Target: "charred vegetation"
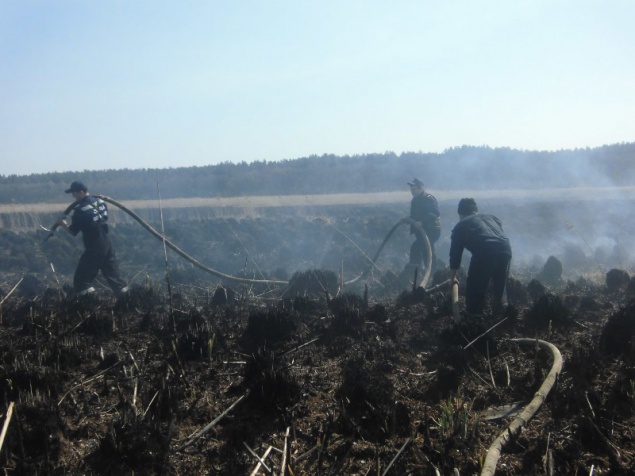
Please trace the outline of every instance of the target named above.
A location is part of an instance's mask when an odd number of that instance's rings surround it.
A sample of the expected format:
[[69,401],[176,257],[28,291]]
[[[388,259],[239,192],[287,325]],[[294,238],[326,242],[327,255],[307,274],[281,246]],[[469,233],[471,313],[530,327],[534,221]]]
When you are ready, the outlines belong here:
[[[205,236],[201,259],[236,275],[264,280],[270,277],[289,282],[281,287],[213,279],[187,264],[171,259],[168,273],[154,242],[121,224],[114,232],[131,285],[128,295],[117,299],[102,285],[95,293],[78,300],[69,284],[77,252],[63,237],[42,247],[27,239],[13,255],[10,247],[21,242],[13,236],[1,248],[0,257],[16,271],[3,273],[0,337],[0,404],[6,419],[12,403],[14,410],[1,450],[3,469],[18,474],[181,474],[185,473],[250,474],[256,469],[297,474],[381,474],[390,466],[390,474],[475,474],[481,470],[488,447],[539,390],[554,359],[542,346],[520,345],[514,338],[540,339],[559,347],[565,365],[539,411],[503,450],[497,474],[588,474],[590,468],[612,474],[635,472],[635,422],[635,332],[633,282],[625,266],[599,272],[597,260],[582,246],[514,268],[506,290],[510,307],[499,316],[489,307],[484,318],[454,323],[448,288],[431,291],[413,286],[415,275],[399,281],[410,240],[405,231],[386,247],[386,253],[363,281],[349,286],[341,282],[364,271],[369,260],[352,249],[351,241],[372,252],[398,214],[393,208],[384,215],[345,221],[346,209],[329,222],[291,219],[264,221],[223,218],[216,227],[206,222],[173,238],[196,250]],[[448,269],[438,269],[429,287],[440,285],[447,279]],[[436,252],[445,255],[447,244],[441,239]],[[172,279],[171,296],[165,284]]]

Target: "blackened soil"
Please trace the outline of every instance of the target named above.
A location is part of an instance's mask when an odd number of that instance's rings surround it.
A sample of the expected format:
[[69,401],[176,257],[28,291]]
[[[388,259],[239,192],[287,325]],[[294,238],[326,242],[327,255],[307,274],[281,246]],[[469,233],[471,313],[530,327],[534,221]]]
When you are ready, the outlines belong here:
[[551,291],[539,282],[510,281],[510,307],[503,316],[453,323],[447,289],[430,295],[419,290],[391,298],[373,299],[373,291],[339,294],[330,276],[307,273],[305,284],[299,274],[293,278],[294,292],[264,298],[240,290],[200,291],[200,286],[182,287],[169,299],[168,293],[136,284],[124,300],[98,294],[82,301],[54,291],[11,297],[3,304],[0,332],[0,397],[7,429],[1,452],[3,470],[13,474],[266,474],[258,458],[271,470],[283,474],[383,474],[436,474],[478,474],[488,447],[513,419],[497,408],[522,405],[531,400],[551,367],[553,356],[535,346],[520,346],[509,339],[515,337],[537,338],[553,343],[564,356],[564,368],[543,406],[519,436],[506,447],[496,469],[499,475],[561,474],[634,474],[635,468],[635,302],[629,301],[627,290],[613,285],[571,285],[564,291]]

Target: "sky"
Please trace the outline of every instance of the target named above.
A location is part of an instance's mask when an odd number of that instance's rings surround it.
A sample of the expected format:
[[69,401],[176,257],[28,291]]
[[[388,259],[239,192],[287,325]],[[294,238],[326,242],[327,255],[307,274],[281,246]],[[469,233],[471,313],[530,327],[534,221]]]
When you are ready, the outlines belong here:
[[560,150],[635,141],[635,2],[628,0],[491,0],[319,0],[216,1],[212,0],[0,0],[0,175],[112,169],[168,168],[232,162],[278,161],[323,154],[356,155],[389,152],[437,152],[464,145],[504,147],[528,150]]

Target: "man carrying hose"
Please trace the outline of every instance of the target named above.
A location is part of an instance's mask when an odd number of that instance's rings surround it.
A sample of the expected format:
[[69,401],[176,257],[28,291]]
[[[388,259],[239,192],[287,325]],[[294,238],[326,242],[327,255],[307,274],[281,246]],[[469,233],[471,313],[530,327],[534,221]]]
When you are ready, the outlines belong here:
[[501,313],[507,305],[505,288],[512,255],[510,243],[502,228],[501,221],[493,215],[479,214],[475,200],[471,198],[464,198],[459,201],[458,210],[460,220],[453,229],[451,237],[450,258],[451,278],[452,282],[457,282],[456,274],[460,266],[464,248],[470,251],[472,255],[468,272],[465,292],[466,302],[466,310],[469,317],[481,317],[484,312],[487,290],[491,281],[495,315]]
[[[408,267],[420,267],[422,262],[426,268],[430,265],[433,272],[436,262],[436,256],[434,248],[434,244],[439,238],[441,233],[440,216],[439,206],[435,197],[424,190],[424,183],[416,177],[412,181],[408,182],[412,196],[410,207],[410,223],[411,221],[410,233],[415,235],[415,240],[412,244],[410,250],[410,257]],[[423,233],[427,235],[430,245],[432,251],[429,263]]]
[[120,296],[125,294],[128,290],[125,282],[120,278],[117,258],[108,234],[108,210],[105,202],[89,194],[86,185],[75,180],[65,192],[70,193],[78,203],[73,212],[71,224],[69,226],[65,218],[59,218],[55,225],[65,227],[74,237],[81,231],[83,239],[85,250],[80,259],[75,272],[73,280],[75,291],[79,297],[96,291],[92,285],[100,270],[114,293]]

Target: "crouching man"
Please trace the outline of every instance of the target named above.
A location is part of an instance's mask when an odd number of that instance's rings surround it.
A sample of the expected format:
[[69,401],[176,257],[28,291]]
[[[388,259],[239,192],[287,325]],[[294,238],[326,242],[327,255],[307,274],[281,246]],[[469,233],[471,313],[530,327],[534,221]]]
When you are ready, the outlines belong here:
[[74,210],[70,226],[64,218],[57,220],[57,225],[66,228],[73,237],[81,231],[85,250],[79,260],[74,276],[73,284],[76,294],[82,296],[96,291],[92,285],[100,270],[115,294],[122,295],[128,291],[126,284],[120,277],[117,257],[108,234],[108,211],[106,203],[102,200],[90,195],[86,186],[81,182],[75,180],[65,192],[71,193],[74,199],[79,202]]
[[510,243],[502,228],[501,221],[493,215],[479,214],[475,200],[471,198],[464,198],[459,201],[458,212],[460,220],[453,229],[451,237],[450,260],[451,276],[452,282],[457,282],[456,274],[460,266],[464,248],[470,251],[472,255],[468,271],[465,293],[467,315],[473,317],[482,316],[484,312],[488,287],[491,281],[495,313],[501,313],[507,305],[506,293],[505,289],[509,271],[512,254]]

